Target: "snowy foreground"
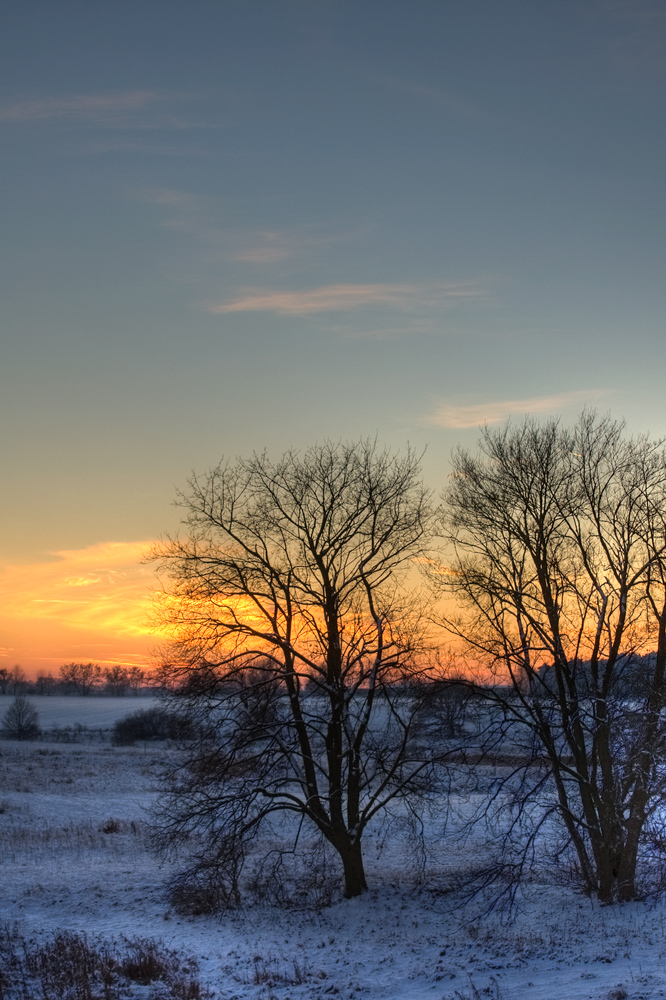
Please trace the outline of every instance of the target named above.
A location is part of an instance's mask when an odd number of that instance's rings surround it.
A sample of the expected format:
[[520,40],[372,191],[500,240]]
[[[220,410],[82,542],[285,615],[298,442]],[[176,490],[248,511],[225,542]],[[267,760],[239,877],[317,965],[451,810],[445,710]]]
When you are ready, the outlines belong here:
[[[605,908],[564,888],[532,884],[527,888],[519,915],[508,926],[495,916],[479,918],[452,908],[450,898],[437,898],[415,887],[409,877],[409,846],[405,842],[368,850],[369,894],[352,901],[339,900],[321,911],[292,911],[255,903],[219,917],[181,917],[168,908],[163,887],[173,872],[154,858],[146,847],[145,810],[154,795],[155,774],[167,751],[159,747],[114,748],[108,744],[18,743],[0,741],[0,857],[1,861],[0,922],[14,925],[25,939],[46,940],[58,929],[84,932],[91,938],[148,937],[197,958],[201,983],[221,1000],[252,998],[304,1000],[311,997],[458,1000],[490,997],[496,1000],[604,998],[611,1000],[666,997],[666,904]],[[150,996],[139,985],[135,997]]]

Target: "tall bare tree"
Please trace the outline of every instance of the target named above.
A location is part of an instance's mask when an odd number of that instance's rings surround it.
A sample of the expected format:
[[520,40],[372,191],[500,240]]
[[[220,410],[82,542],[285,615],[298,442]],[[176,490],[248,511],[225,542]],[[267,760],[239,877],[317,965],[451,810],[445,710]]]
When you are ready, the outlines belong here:
[[248,845],[274,816],[289,814],[316,831],[335,849],[343,866],[345,895],[354,897],[366,889],[361,840],[368,823],[394,800],[427,783],[428,753],[417,749],[412,724],[415,699],[402,697],[399,682],[424,670],[418,658],[424,641],[417,596],[404,585],[405,574],[426,548],[431,521],[430,497],[419,479],[419,461],[411,452],[399,458],[366,441],[347,445],[323,444],[304,453],[288,452],[275,464],[265,455],[221,465],[202,478],[191,479],[189,492],[179,498],[185,510],[186,538],[168,540],[155,553],[170,577],[164,614],[178,641],[170,648],[173,696],[199,724],[202,735],[174,775],[162,822],[166,842],[195,829],[207,842],[198,863],[214,868],[235,893]]
[[[452,564],[441,579],[463,608],[447,620],[448,628],[464,642],[469,659],[485,674],[479,689],[506,723],[507,740],[522,745],[531,768],[512,804],[537,826],[554,809],[585,886],[603,900],[632,899],[637,895],[640,851],[654,835],[654,819],[666,800],[663,766],[666,738],[663,718],[666,657],[666,466],[662,444],[643,438],[625,439],[622,425],[586,412],[573,430],[526,420],[521,426],[484,430],[478,455],[460,449],[454,454],[452,479],[445,496],[445,533],[452,548]],[[529,791],[542,809],[526,808]]]

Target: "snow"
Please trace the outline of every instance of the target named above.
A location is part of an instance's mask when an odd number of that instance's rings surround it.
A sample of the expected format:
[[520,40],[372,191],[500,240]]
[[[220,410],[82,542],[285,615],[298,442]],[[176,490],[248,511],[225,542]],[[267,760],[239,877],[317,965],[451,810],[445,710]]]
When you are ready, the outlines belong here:
[[[342,1000],[471,1000],[488,997],[503,1000],[608,1000],[666,997],[666,904],[635,903],[605,908],[565,887],[534,881],[524,887],[520,909],[514,921],[454,908],[452,897],[438,897],[413,883],[410,845],[396,832],[384,849],[370,837],[367,852],[370,892],[355,900],[338,900],[323,910],[288,910],[262,903],[250,903],[220,916],[188,918],[176,915],[165,900],[165,886],[173,872],[172,863],[160,863],[149,850],[145,813],[156,794],[156,773],[172,751],[160,744],[116,748],[107,743],[0,742],[0,920],[15,922],[24,936],[45,937],[60,928],[94,935],[152,937],[198,958],[202,979],[221,1000],[304,1000],[334,996]],[[446,840],[433,840],[433,864],[446,864],[451,852]],[[79,699],[87,704],[122,699]],[[144,699],[125,699],[136,706],[144,707]]]
[[[158,704],[158,699],[152,696],[127,696],[119,697],[64,695],[29,695],[28,699],[37,711],[41,728],[47,730],[57,726],[85,726],[89,728],[111,729],[116,721],[138,710],[148,709]],[[0,722],[14,699],[14,695],[0,695]]]

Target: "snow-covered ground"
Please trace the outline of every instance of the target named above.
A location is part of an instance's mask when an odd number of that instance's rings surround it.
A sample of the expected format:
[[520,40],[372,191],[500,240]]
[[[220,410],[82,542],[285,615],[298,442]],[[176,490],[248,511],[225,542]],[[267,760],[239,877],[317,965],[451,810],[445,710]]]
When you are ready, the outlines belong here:
[[[25,937],[46,938],[58,928],[108,937],[151,937],[198,957],[202,981],[222,1000],[304,1000],[330,997],[376,1000],[471,1000],[488,997],[503,1000],[613,1000],[666,997],[666,904],[604,907],[565,888],[534,882],[525,888],[520,913],[509,925],[496,916],[478,917],[451,907],[451,899],[436,898],[411,882],[410,844],[397,838],[383,848],[370,837],[367,855],[370,891],[360,899],[336,901],[326,909],[293,911],[255,902],[220,916],[188,918],[176,915],[165,900],[165,885],[173,871],[150,854],[146,841],[146,810],[155,795],[155,775],[169,751],[160,745],[120,748],[105,744],[0,743],[0,921],[15,922]],[[445,865],[449,852],[445,841],[434,855]]]
[[[157,698],[150,696],[125,696],[121,697],[93,696],[83,697],[75,695],[68,696],[55,695],[49,696],[29,695],[28,699],[38,713],[40,727],[44,729],[78,725],[93,728],[111,729],[116,721],[135,711],[149,708],[157,704]],[[0,723],[14,699],[14,695],[0,695]]]

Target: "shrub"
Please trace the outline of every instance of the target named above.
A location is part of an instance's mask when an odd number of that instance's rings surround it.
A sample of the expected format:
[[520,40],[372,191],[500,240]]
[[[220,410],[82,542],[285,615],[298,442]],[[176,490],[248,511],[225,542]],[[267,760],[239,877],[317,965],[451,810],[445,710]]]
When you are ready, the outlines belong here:
[[168,895],[168,899],[175,912],[184,916],[205,916],[214,914],[238,900],[231,900],[223,886],[217,884],[214,877],[207,878],[196,872],[189,871],[180,874],[172,883]]
[[[0,999],[5,1000],[25,1000],[34,996],[51,1000],[128,1000],[149,995],[160,1000],[204,1000],[212,995],[199,982],[196,963],[150,939],[124,939],[120,942],[88,939],[85,935],[61,930],[45,943],[22,940],[17,929],[0,925]],[[154,983],[159,984],[157,992],[146,993],[143,988]]]
[[32,703],[24,695],[17,695],[5,714],[0,732],[7,739],[28,740],[37,738],[41,732],[38,720],[38,714]]
[[113,730],[112,742],[116,745],[133,745],[136,740],[151,741],[178,740],[191,738],[193,734],[192,726],[189,721],[178,714],[154,707],[149,709],[138,710],[115,722]]
[[67,1000],[71,997],[81,997],[81,1000],[93,1000],[96,979],[100,978],[106,982],[112,977],[112,966],[109,961],[109,956],[104,956],[104,961],[99,953],[89,945],[86,937],[69,932],[58,932],[52,940],[43,946],[27,950],[25,958],[25,970],[30,978],[39,984],[44,996]]

